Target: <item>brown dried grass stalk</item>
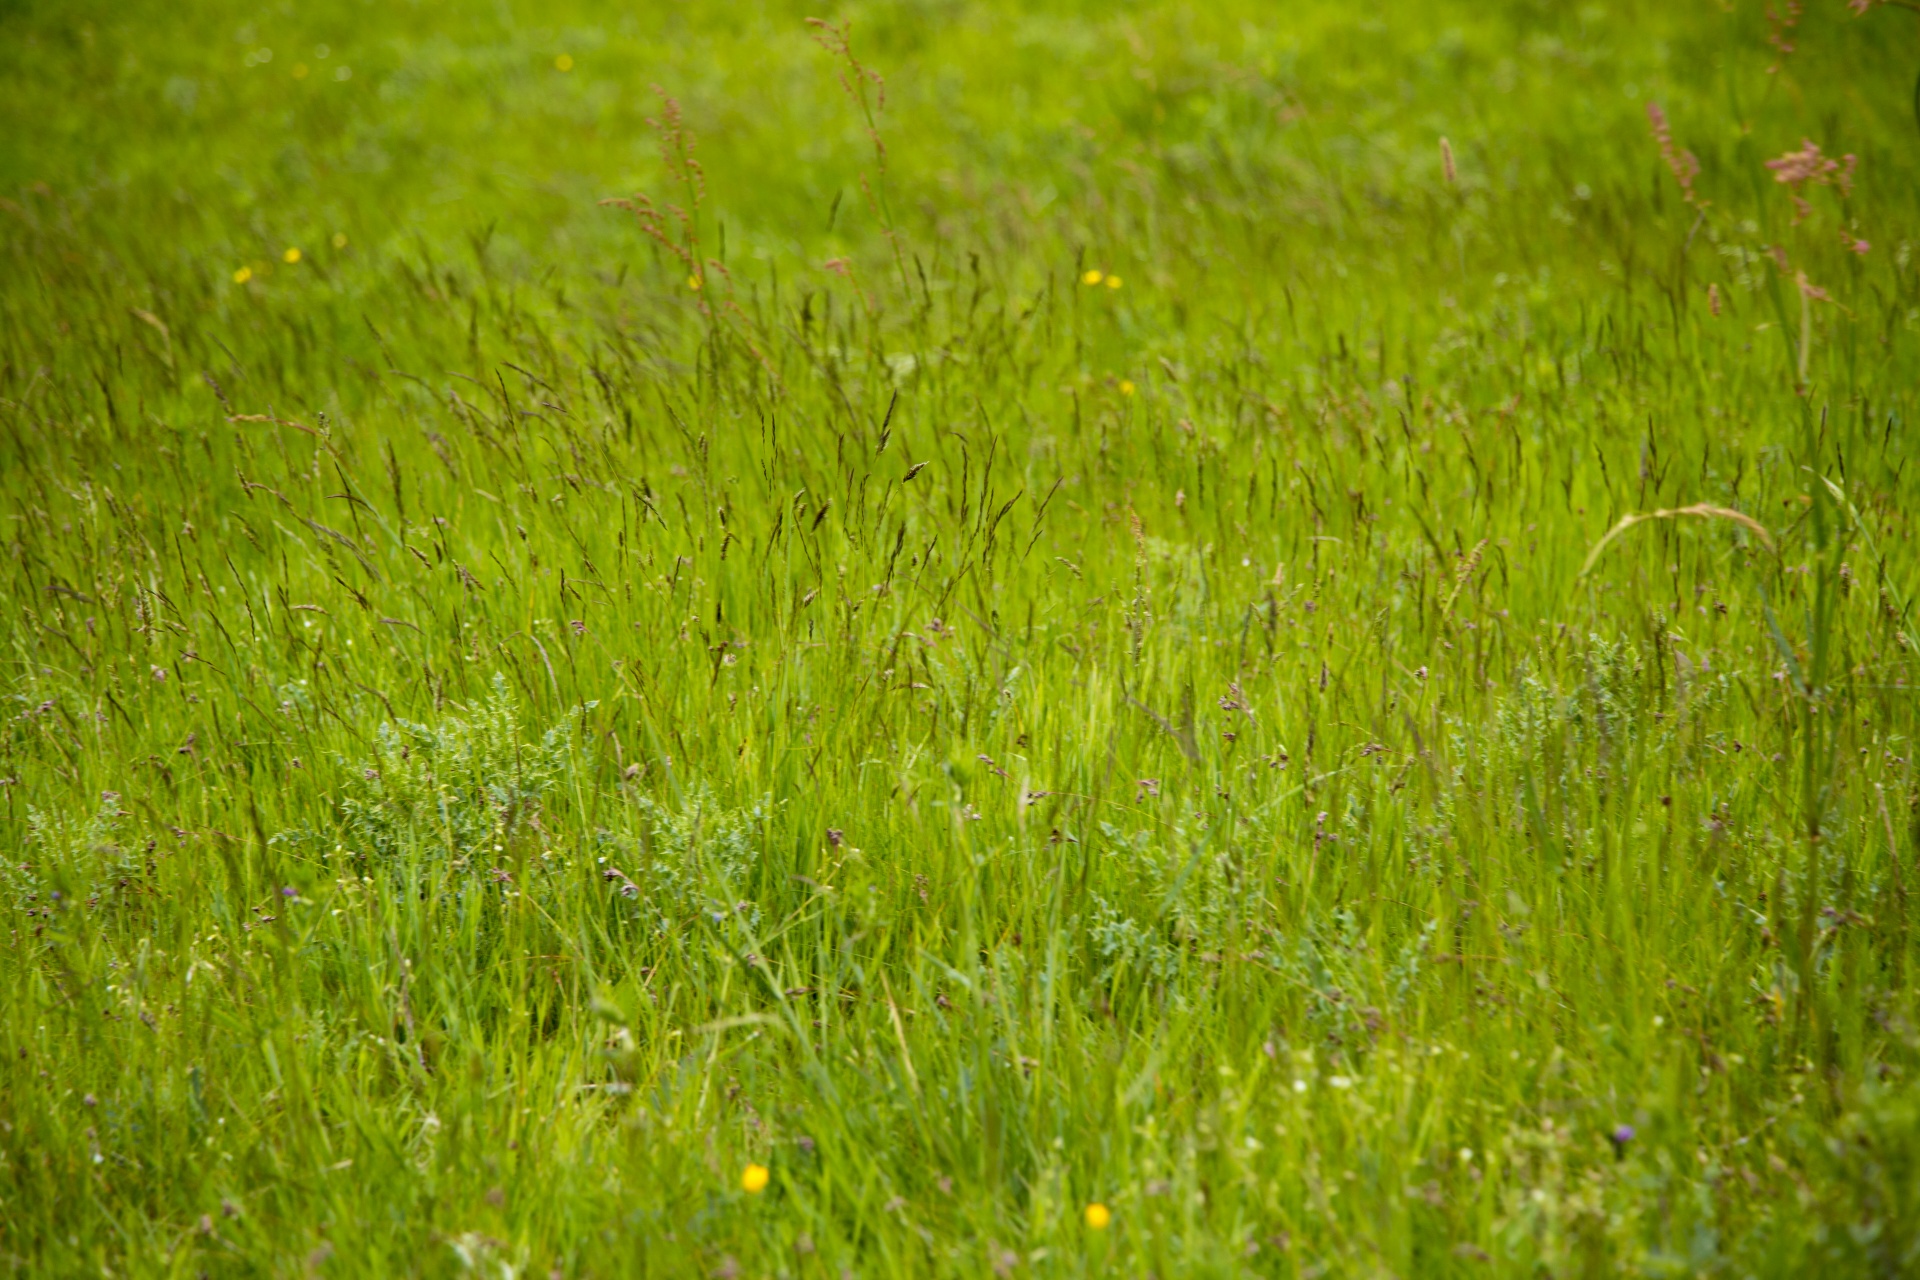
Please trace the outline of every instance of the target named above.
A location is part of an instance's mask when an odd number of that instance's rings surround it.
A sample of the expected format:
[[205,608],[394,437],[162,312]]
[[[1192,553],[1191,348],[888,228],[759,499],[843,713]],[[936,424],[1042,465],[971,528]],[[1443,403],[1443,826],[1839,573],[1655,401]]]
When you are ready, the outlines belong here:
[[1730,520],[1751,530],[1771,552],[1778,553],[1772,536],[1766,528],[1751,516],[1730,508],[1707,503],[1698,503],[1687,506],[1625,515],[1592,547],[1578,575],[1583,578],[1589,572],[1611,542],[1634,525],[1650,520],[1673,519],[1685,516]]

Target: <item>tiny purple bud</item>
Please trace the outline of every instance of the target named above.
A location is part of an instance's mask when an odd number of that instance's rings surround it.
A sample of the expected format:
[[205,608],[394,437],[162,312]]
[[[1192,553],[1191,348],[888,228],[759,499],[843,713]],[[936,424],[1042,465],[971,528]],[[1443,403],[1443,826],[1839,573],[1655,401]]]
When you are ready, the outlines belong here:
[[281,891],[282,896],[290,899],[297,897],[297,889],[292,886],[285,886]]
[[1609,1135],[1610,1140],[1618,1150],[1623,1150],[1636,1137],[1636,1131],[1632,1126],[1625,1124],[1619,1124]]

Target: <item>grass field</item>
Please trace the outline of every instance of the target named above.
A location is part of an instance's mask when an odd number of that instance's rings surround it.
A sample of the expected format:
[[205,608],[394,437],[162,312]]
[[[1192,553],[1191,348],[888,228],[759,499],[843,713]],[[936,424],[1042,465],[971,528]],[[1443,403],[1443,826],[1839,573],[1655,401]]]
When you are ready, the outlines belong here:
[[124,5],[0,2],[0,514],[4,514],[0,1054],[0,1258],[11,1274],[127,1276],[1898,1276],[1920,1272],[1920,968],[1913,432],[1920,405],[1920,19],[1897,4],[1499,0],[1340,4],[872,4],[816,26],[785,5]]

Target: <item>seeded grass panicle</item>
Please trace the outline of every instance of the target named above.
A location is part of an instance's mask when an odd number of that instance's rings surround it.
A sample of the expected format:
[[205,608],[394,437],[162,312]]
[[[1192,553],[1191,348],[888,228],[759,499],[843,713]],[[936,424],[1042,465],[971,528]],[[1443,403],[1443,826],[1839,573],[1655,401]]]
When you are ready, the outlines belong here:
[[4,499],[0,902],[0,1260],[20,1274],[1418,1275],[1907,1273],[1920,1249],[1914,660],[1915,164],[1904,12],[1697,6],[1396,6],[1390,24],[1333,4],[871,10],[823,23],[740,6],[263,10],[217,3],[188,16],[31,5],[0,17],[0,491]]

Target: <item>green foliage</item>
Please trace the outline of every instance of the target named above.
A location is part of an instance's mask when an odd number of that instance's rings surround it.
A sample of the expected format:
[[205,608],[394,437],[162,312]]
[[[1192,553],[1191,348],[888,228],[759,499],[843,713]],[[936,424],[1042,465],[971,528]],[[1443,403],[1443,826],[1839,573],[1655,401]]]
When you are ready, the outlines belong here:
[[1910,14],[1899,7],[1603,4],[1201,5],[894,5],[811,26],[783,5],[360,7],[331,1],[290,9],[15,4],[0,11],[1,679],[0,1266],[25,1275],[1905,1275],[1920,1265],[1913,634],[1917,284]]
[[522,742],[511,691],[503,674],[495,674],[489,694],[470,719],[451,717],[435,727],[403,720],[378,726],[374,753],[369,761],[340,768],[347,784],[339,806],[346,832],[355,847],[385,862],[397,862],[424,850],[458,871],[466,871],[521,833],[541,834],[541,808],[556,795],[564,797],[575,777],[574,745],[565,729],[549,728],[537,743]]

